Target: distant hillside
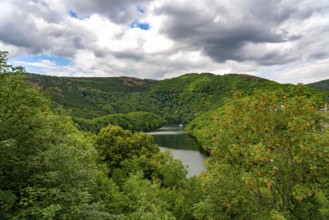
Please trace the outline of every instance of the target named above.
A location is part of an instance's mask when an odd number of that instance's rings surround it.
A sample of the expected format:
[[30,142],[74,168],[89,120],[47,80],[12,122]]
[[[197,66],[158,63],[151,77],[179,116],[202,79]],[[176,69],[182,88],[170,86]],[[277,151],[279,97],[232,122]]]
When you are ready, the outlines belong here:
[[323,90],[329,92],[329,79],[325,80],[324,80],[317,82],[309,84],[307,85],[309,86],[316,89]]
[[143,111],[145,104],[141,102],[140,98],[143,97],[143,94],[154,81],[150,80],[144,80],[126,77],[86,78],[60,77],[48,76],[32,74],[27,74],[27,80],[35,87],[45,91],[55,103],[61,105],[70,110],[73,116],[87,118],[93,118],[102,116],[107,114],[118,113],[128,113],[134,111]]
[[241,90],[247,93],[252,93],[253,90],[258,89],[267,89],[280,87],[280,84],[267,80],[253,76],[233,74],[221,75],[215,75],[207,73],[201,74],[187,74],[175,78],[159,81],[151,86],[148,94],[154,104],[156,113],[168,119],[172,119],[175,121],[189,122],[200,113],[206,111],[214,109],[224,104],[224,98],[232,96],[232,90],[235,89]]
[[180,123],[185,123],[190,121],[203,112],[215,109],[224,104],[224,98],[231,96],[234,89],[240,90],[246,94],[250,94],[257,90],[288,90],[295,87],[292,85],[283,85],[272,81],[257,77],[240,74],[214,75],[209,73],[195,74],[196,73],[183,75],[179,77],[159,81],[126,77],[92,78],[82,78],[60,77],[43,76],[32,74],[27,74],[27,79],[32,85],[45,91],[52,99],[55,103],[63,106],[71,111],[72,116],[82,118],[96,118],[107,114],[137,112],[139,111],[150,112],[163,117],[169,122]]

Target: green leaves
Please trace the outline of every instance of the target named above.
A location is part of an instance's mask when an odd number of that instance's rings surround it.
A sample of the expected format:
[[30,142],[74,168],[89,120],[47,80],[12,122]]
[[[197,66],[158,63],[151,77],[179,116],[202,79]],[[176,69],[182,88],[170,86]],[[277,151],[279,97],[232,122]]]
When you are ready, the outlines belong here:
[[137,131],[145,131],[143,132],[154,130],[160,127],[165,123],[164,119],[154,114],[147,112],[131,112],[127,114],[111,114],[107,115],[97,118],[91,120],[82,118],[74,118],[74,120],[78,125],[79,129],[92,132],[97,133],[103,128],[109,125],[115,125],[119,126],[124,129],[136,132]]
[[70,119],[59,111],[55,114],[49,107],[50,102],[36,90],[28,86],[20,73],[15,72],[17,69],[6,66],[4,57],[0,57],[2,67],[0,75],[0,162],[0,217],[5,219],[15,217],[19,219],[78,219],[85,218],[93,213],[103,213],[103,208],[95,199],[97,183],[103,174],[96,165],[97,153],[93,147],[92,142],[76,129]]
[[[229,204],[230,209],[217,210],[218,214],[229,213],[230,218],[239,211],[243,211],[237,216],[252,215],[251,209],[255,211],[261,216],[273,214],[275,210],[288,218],[304,218],[306,209],[309,218],[321,218],[320,204],[315,201],[320,192],[328,195],[329,170],[327,164],[329,140],[328,131],[323,125],[323,118],[315,107],[316,103],[310,102],[309,94],[301,88],[296,90],[295,96],[256,92],[253,96],[228,100],[222,114],[215,122],[214,130],[211,131],[214,138],[212,143],[214,147],[207,166],[207,173],[201,177],[201,183],[209,183],[205,195],[218,195],[206,199],[204,204],[210,207],[218,205]],[[218,184],[217,189],[212,188],[214,184]],[[244,201],[247,197],[249,202]],[[243,202],[243,206],[238,202]]]
[[160,188],[160,185],[143,179],[141,173],[130,177],[126,182],[124,186],[124,193],[128,196],[130,204],[132,211],[128,216],[129,219],[141,219],[150,220],[154,219],[163,220],[161,219],[171,220],[176,219],[174,215],[169,211],[170,203],[164,198],[170,194],[170,191],[165,189]]
[[132,133],[131,131],[125,130],[118,126],[113,126],[111,125],[101,130],[97,137],[96,143],[96,147],[102,159],[107,165],[111,173],[115,168],[121,168],[121,163],[126,160],[131,160],[136,157],[144,155],[148,158],[155,154],[155,153],[159,152],[159,148],[157,145],[153,144],[153,140],[151,136],[143,133]]
[[0,74],[8,73],[12,73],[12,72],[16,73],[20,73],[25,72],[24,68],[22,67],[15,67],[11,65],[8,64],[7,61],[8,52],[6,51],[0,51]]
[[[28,74],[26,79],[33,85],[44,90],[48,89],[48,93],[52,98],[53,101],[71,110],[73,116],[77,118],[91,119],[100,117],[111,114],[126,114],[132,112],[151,112],[164,118],[170,123],[187,123],[192,120],[199,114],[216,109],[224,104],[224,97],[232,97],[232,90],[235,88],[250,94],[256,89],[271,91],[282,89],[288,90],[290,88],[295,86],[284,85],[256,77],[238,74],[216,75],[205,73],[199,74],[191,73],[176,78],[158,81],[150,80],[127,79],[123,77],[119,78],[68,78],[32,75]],[[127,129],[123,124],[115,124]],[[104,121],[108,120],[104,117]]]

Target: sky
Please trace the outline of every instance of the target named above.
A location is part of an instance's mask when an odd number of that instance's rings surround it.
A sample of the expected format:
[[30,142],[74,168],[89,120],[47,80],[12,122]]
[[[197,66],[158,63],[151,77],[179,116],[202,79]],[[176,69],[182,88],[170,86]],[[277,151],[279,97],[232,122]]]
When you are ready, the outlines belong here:
[[209,72],[214,74],[241,73],[253,75],[284,83],[307,83],[329,79],[329,0],[176,0],[0,0],[0,50],[9,52],[9,62],[14,65],[25,67],[28,72],[57,76],[96,77],[127,76],[151,79],[166,79],[189,73]]

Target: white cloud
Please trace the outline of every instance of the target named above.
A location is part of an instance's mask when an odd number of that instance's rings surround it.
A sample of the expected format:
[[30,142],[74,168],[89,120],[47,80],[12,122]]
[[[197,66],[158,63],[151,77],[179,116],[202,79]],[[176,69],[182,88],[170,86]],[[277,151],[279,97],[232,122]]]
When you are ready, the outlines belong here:
[[[39,69],[41,73],[58,75],[79,76],[119,76],[123,75],[159,79],[176,76],[190,72],[211,72],[218,74],[233,72],[240,72],[268,77],[282,82],[309,82],[329,78],[327,61],[329,56],[329,31],[327,27],[329,22],[329,4],[327,0],[312,1],[288,0],[284,1],[270,0],[265,4],[260,0],[233,1],[199,0],[194,1],[182,0],[175,1],[167,0],[120,0],[71,1],[61,0],[31,0],[27,1],[15,0],[2,0],[0,4],[0,49],[9,51],[13,62],[18,57],[28,55],[32,56],[42,54],[67,58],[72,61],[70,66],[62,66],[50,61],[26,62],[22,64]],[[149,31],[129,27],[136,20],[149,25]],[[68,13],[72,10],[77,13],[78,18],[71,17]],[[142,7],[145,13],[138,11],[137,7]]]
[[307,63],[299,62],[301,63],[296,63],[293,65],[280,70],[280,72],[275,72],[275,70],[272,74],[273,79],[280,82],[285,83],[310,83],[318,81],[329,78],[329,58],[321,60],[319,60],[315,61],[311,63]]

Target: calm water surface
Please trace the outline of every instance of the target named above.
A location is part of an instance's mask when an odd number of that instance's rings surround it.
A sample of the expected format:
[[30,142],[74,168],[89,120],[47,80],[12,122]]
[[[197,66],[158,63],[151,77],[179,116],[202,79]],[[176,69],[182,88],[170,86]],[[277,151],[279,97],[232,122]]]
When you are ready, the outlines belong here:
[[155,143],[161,146],[161,150],[171,149],[175,158],[181,159],[184,165],[187,166],[188,176],[200,175],[198,174],[205,169],[203,163],[206,158],[206,156],[200,153],[198,144],[196,140],[187,135],[183,129],[184,128],[177,125],[172,125],[170,126],[164,126],[157,130],[153,132],[149,132],[154,138]]

